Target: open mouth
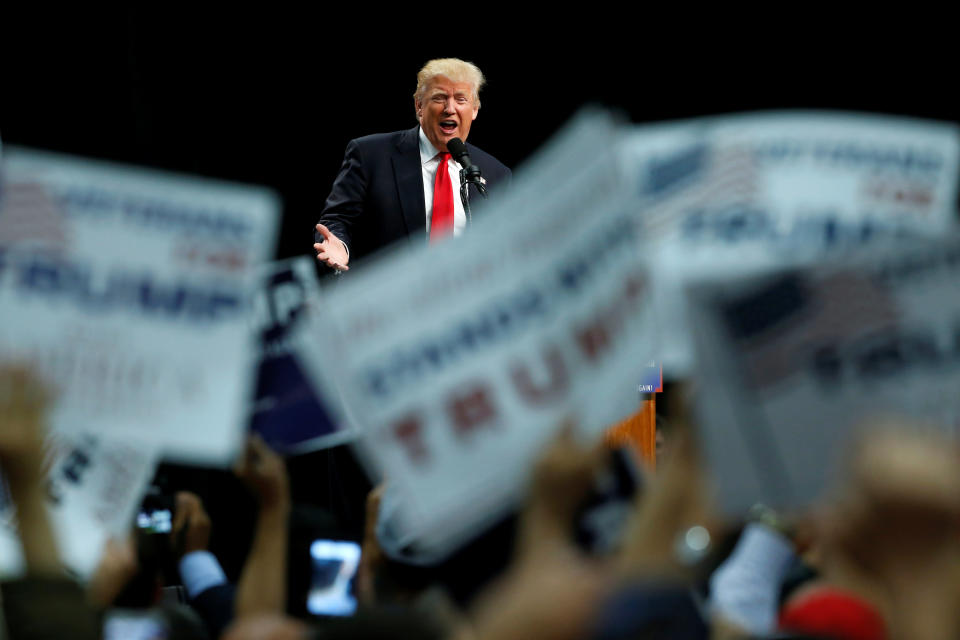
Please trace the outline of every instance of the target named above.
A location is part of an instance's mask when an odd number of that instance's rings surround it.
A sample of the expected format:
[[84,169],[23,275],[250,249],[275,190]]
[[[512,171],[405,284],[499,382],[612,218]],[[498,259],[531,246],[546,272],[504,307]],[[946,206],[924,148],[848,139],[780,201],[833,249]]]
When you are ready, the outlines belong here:
[[440,129],[447,135],[453,134],[457,132],[457,123],[452,120],[443,120],[439,122]]

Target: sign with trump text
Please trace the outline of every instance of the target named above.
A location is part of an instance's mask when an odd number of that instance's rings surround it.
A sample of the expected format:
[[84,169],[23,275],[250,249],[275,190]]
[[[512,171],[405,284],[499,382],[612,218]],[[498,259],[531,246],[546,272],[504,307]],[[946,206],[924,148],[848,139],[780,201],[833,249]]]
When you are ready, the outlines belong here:
[[52,430],[78,433],[90,431],[144,443],[180,460],[225,463],[240,449],[253,377],[254,337],[248,315],[257,267],[272,255],[280,202],[265,188],[219,182],[10,147],[4,149],[3,178],[0,188],[0,359],[30,363],[55,391],[56,402],[51,413]]

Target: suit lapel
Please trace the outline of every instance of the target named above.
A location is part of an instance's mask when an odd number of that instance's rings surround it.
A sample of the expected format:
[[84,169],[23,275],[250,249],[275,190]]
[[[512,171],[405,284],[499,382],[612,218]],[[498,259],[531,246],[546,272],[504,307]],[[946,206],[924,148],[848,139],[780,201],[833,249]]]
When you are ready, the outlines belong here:
[[392,160],[395,179],[407,234],[412,236],[418,232],[425,233],[426,223],[422,170],[420,158],[418,136],[419,126],[403,133],[397,145]]

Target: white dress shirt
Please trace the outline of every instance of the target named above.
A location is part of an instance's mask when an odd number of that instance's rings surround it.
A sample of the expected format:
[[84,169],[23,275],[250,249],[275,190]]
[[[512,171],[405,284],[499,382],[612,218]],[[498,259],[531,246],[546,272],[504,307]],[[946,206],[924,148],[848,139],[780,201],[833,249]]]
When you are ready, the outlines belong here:
[[[422,170],[426,219],[426,232],[429,238],[432,216],[433,198],[436,175],[439,165],[438,151],[428,139],[422,129],[419,129],[419,147]],[[453,235],[457,236],[461,234],[466,225],[466,215],[460,196],[460,173],[461,167],[451,156],[448,160],[448,168],[453,190],[454,216]]]

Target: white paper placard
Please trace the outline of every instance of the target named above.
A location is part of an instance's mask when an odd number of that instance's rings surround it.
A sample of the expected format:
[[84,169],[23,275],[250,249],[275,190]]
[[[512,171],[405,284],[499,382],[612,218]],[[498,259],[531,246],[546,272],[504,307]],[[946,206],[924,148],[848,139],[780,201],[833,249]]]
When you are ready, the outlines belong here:
[[911,119],[836,112],[773,112],[711,118],[639,127],[625,139],[622,149],[624,169],[645,203],[640,208],[653,265],[654,298],[662,329],[660,348],[666,375],[679,378],[690,374],[692,353],[682,291],[685,284],[701,276],[722,273],[735,276],[774,266],[797,264],[897,240],[905,235],[939,235],[954,225],[960,139],[956,125]]
[[8,147],[4,151],[0,220],[0,359],[30,363],[56,391],[57,403],[52,413],[52,430],[79,434],[90,430],[161,448],[164,455],[182,460],[221,464],[231,461],[242,440],[256,348],[248,314],[256,270],[273,252],[279,201],[269,190]]
[[946,240],[916,242],[896,252],[885,252],[848,262],[781,271],[735,281],[704,282],[690,288],[691,318],[696,324],[698,412],[703,443],[726,513],[739,514],[759,500],[778,508],[804,507],[817,497],[831,479],[854,431],[876,425],[878,416],[904,416],[954,434],[960,426],[960,305],[960,237]]
[[[129,534],[146,487],[153,477],[158,458],[142,445],[130,445],[86,434],[69,436],[59,435],[49,437],[49,469],[45,491],[46,500],[61,559],[70,570],[83,580],[88,579],[99,562],[104,544],[109,537],[123,538]],[[0,505],[0,575],[18,575],[25,569],[15,525],[15,511],[8,501]]]

